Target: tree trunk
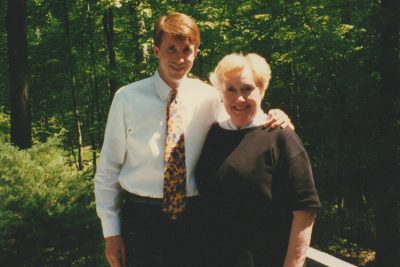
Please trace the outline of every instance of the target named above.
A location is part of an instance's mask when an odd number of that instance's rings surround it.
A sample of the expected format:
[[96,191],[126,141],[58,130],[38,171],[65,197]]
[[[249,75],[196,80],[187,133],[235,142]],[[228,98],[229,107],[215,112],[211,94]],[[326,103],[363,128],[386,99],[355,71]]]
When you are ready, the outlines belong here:
[[[97,132],[98,140],[102,140],[102,133],[100,125],[102,124],[103,120],[103,115],[100,108],[100,96],[97,76],[96,65],[96,57],[94,45],[94,35],[93,18],[90,1],[87,1],[87,16],[88,22],[89,40],[90,58],[91,88],[93,88],[93,94],[91,111],[92,113],[91,128],[96,128],[97,131],[91,129],[93,135],[94,141],[96,136],[95,132]],[[101,144],[98,146],[101,147]]]
[[141,7],[141,1],[136,0],[129,2],[129,6],[131,22],[132,34],[133,47],[132,48],[134,52],[136,81],[140,79],[139,74],[140,76],[140,63],[144,62],[144,57],[145,53],[141,47],[141,39],[144,39],[146,32],[145,23],[139,15]]
[[380,116],[379,135],[381,160],[378,169],[379,176],[375,178],[376,184],[376,216],[377,238],[377,266],[381,267],[400,266],[400,193],[399,181],[400,177],[398,162],[399,140],[398,126],[396,124],[398,114],[396,114],[396,105],[400,104],[399,89],[399,68],[398,55],[399,13],[400,9],[398,0],[382,0],[381,4],[380,25],[381,42],[380,61]]
[[68,10],[67,2],[63,2],[64,4],[64,9],[63,20],[64,30],[66,35],[67,49],[68,64],[69,72],[69,80],[71,91],[72,99],[72,103],[74,118],[77,143],[78,155],[78,169],[81,170],[83,169],[82,148],[82,136],[80,122],[80,117],[78,108],[78,104],[76,92],[76,83],[74,67],[74,62],[72,53],[72,49],[70,33],[69,13]]
[[22,149],[28,148],[32,146],[32,138],[31,119],[29,94],[28,71],[28,55],[26,29],[26,23],[27,11],[26,0],[9,0],[6,19],[6,24],[8,43],[9,71],[10,87],[10,99],[11,121],[11,142]]
[[93,174],[95,174],[97,167],[97,153],[96,138],[94,133],[91,133],[90,136],[91,145],[92,155],[93,172]]
[[105,36],[107,53],[109,62],[109,87],[110,97],[109,99],[110,103],[111,103],[118,86],[115,77],[116,63],[115,59],[115,55],[113,43],[114,36],[113,17],[113,12],[111,7],[104,11],[103,22],[104,32]]

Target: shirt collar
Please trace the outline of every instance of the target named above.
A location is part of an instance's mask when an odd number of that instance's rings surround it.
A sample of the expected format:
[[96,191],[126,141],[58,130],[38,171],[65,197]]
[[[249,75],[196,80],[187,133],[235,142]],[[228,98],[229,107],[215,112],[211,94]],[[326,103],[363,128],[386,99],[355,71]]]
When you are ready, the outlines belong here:
[[[172,89],[161,77],[159,74],[158,70],[157,70],[154,75],[154,83],[158,96],[159,94],[160,99],[164,101],[168,101],[169,95],[169,94]],[[187,82],[188,78],[186,76],[181,82],[179,87],[184,87],[184,86]],[[178,87],[178,91],[179,93],[179,89]]]

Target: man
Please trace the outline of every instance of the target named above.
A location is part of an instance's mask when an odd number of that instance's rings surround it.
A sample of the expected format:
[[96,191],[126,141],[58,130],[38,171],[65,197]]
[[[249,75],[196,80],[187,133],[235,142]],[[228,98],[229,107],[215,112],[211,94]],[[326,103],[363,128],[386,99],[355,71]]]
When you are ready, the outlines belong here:
[[[101,220],[106,244],[106,257],[111,266],[201,266],[200,260],[197,256],[198,249],[196,240],[200,234],[201,221],[199,217],[197,198],[198,193],[194,177],[194,169],[207,133],[211,125],[215,121],[220,103],[220,97],[215,89],[197,79],[189,79],[187,75],[191,69],[197,54],[200,41],[200,33],[198,27],[192,18],[180,13],[172,13],[157,20],[154,27],[153,37],[154,43],[154,53],[160,63],[154,76],[125,86],[116,93],[110,109],[99,165],[95,177],[95,192],[97,212]],[[182,130],[179,135],[180,153],[175,154],[181,160],[180,164],[172,163],[174,170],[168,170],[168,159],[173,158],[169,152],[169,135],[174,127]],[[176,192],[169,192],[171,185],[167,177],[181,172],[183,187],[173,186],[172,190],[183,190],[184,197],[179,197]],[[285,127],[291,123],[286,115],[274,110],[278,117],[268,122],[273,126]],[[172,126],[175,122],[170,124],[170,117],[180,122],[178,127]],[[171,105],[179,107],[172,111]],[[118,218],[120,210],[122,219]]]

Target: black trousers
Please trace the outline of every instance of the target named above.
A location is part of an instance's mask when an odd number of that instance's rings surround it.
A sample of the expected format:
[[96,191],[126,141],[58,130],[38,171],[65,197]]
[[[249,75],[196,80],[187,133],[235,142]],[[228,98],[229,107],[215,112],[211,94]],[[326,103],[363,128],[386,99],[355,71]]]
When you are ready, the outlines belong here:
[[176,220],[171,220],[161,209],[160,205],[137,203],[125,198],[122,205],[122,237],[124,241],[127,257],[127,266],[130,267],[185,267],[189,266],[191,267],[204,266],[202,260],[204,257],[202,248],[206,245],[202,241],[202,217],[201,206],[199,202],[195,200],[188,203],[183,214]]

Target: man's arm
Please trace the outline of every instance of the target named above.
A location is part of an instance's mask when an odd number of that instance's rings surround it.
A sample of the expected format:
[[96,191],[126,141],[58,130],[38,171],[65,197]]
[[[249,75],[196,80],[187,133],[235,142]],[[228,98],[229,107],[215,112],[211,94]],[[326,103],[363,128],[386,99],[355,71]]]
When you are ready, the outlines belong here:
[[126,259],[125,248],[124,243],[121,236],[117,235],[118,236],[113,236],[105,238],[106,244],[106,257],[111,267],[125,267],[126,265]]
[[96,210],[98,215],[101,220],[102,228],[106,243],[106,256],[111,266],[118,267],[125,265],[125,251],[123,242],[121,236],[119,213],[120,207],[120,199],[121,187],[118,181],[118,177],[125,159],[126,153],[126,130],[124,114],[125,100],[120,91],[115,94],[108,117],[104,140],[100,156],[99,162],[94,181],[95,187]]
[[96,207],[98,215],[101,219],[104,237],[119,235],[120,231],[119,211],[120,207],[120,196],[121,188],[118,181],[118,177],[125,159],[127,147],[126,142],[126,130],[124,114],[124,108],[126,104],[125,96],[119,90],[115,95],[111,105],[108,117],[104,139],[96,172],[94,181],[95,189]]
[[315,218],[316,213],[314,209],[308,210],[299,210],[293,212],[293,218],[289,240],[287,252],[284,263],[283,267],[303,267],[305,260],[307,251],[309,247],[310,243],[313,225]]
[[271,109],[270,111],[269,109],[267,116],[267,120],[265,124],[265,126],[271,126],[271,128],[275,128],[279,126],[279,127],[284,128],[288,127],[294,131],[295,129],[294,125],[292,124],[290,119],[286,113],[279,109]]

